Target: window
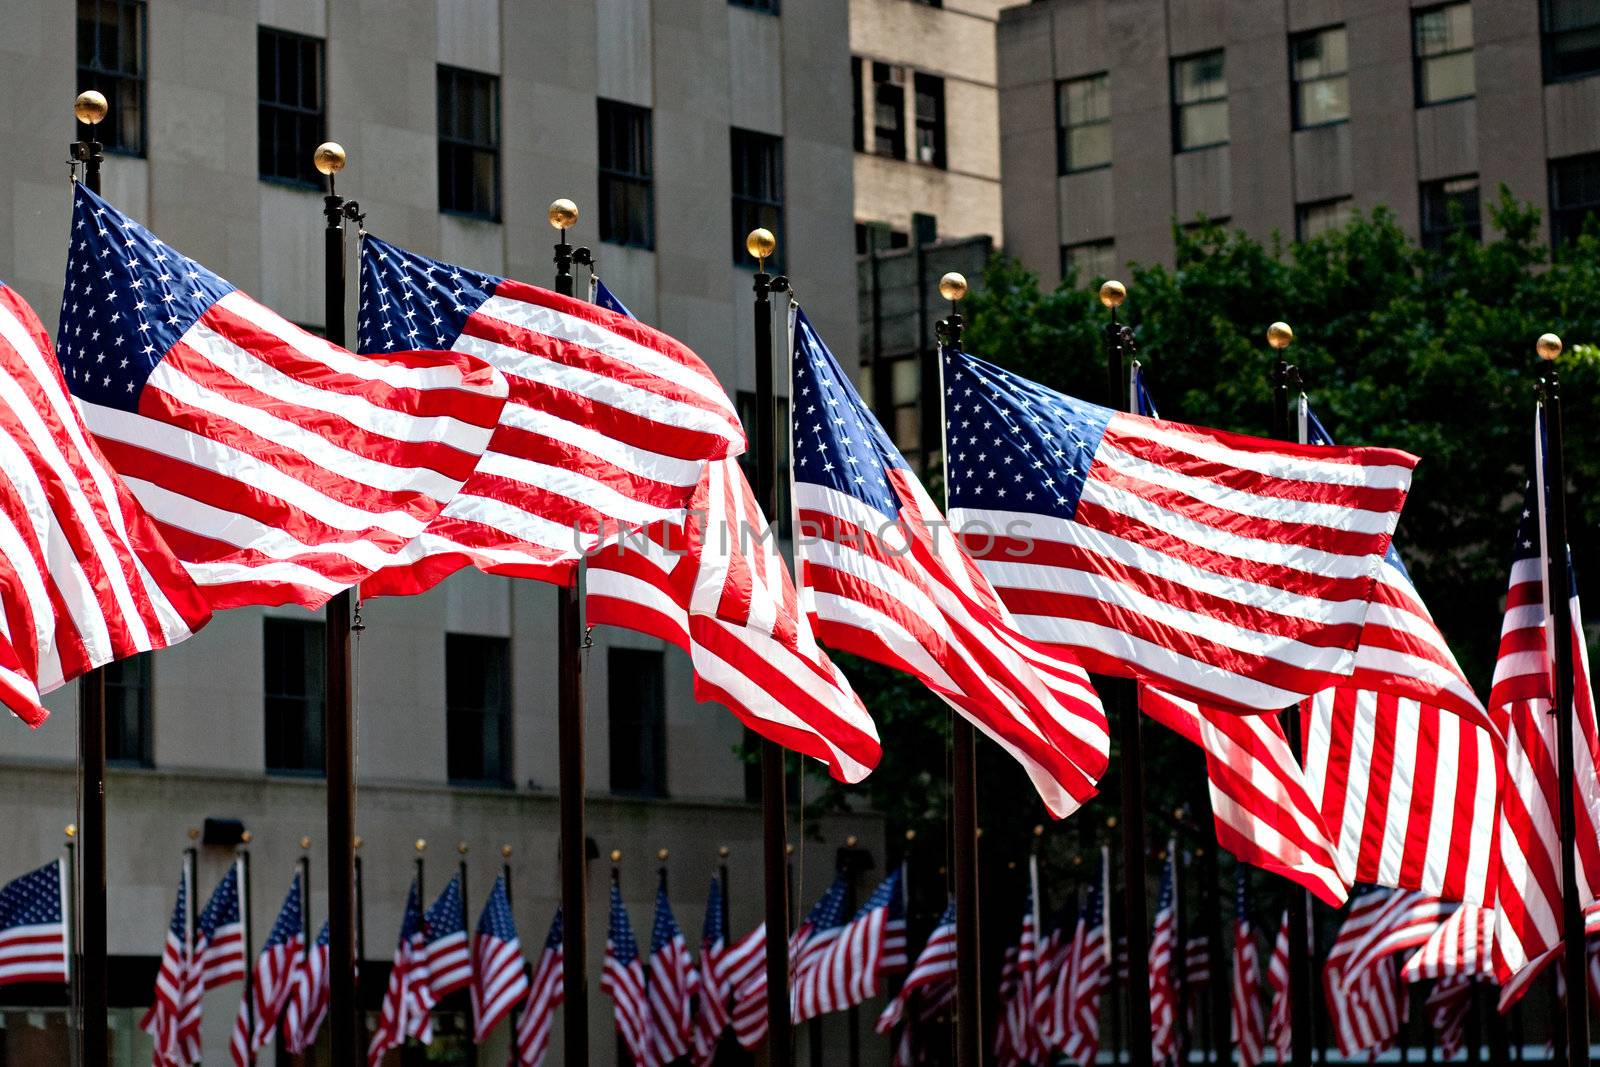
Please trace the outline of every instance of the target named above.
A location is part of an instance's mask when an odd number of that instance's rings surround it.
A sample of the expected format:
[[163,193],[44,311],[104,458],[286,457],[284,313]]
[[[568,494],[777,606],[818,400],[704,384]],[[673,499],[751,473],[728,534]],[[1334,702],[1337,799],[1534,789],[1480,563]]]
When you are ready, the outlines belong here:
[[1545,81],[1558,81],[1588,76],[1600,72],[1600,4],[1592,0],[1542,0],[1542,17]]
[[446,634],[447,772],[451,782],[509,784],[511,780],[509,639],[501,637],[459,634]]
[[1457,232],[1466,232],[1474,241],[1481,240],[1480,199],[1478,178],[1476,174],[1447,180],[1425,183],[1420,187],[1421,215],[1421,236],[1423,247],[1434,250],[1441,249],[1450,235]]
[[775,15],[779,15],[779,0],[727,0],[731,6],[742,7]]
[[1061,246],[1061,271],[1064,278],[1075,271],[1074,283],[1081,286],[1110,277],[1115,268],[1114,242],[1108,239]]
[[1551,161],[1550,166],[1551,248],[1559,248],[1576,238],[1582,232],[1586,218],[1600,209],[1600,153]]
[[152,763],[151,697],[152,657],[150,653],[142,653],[132,657],[110,663],[104,668],[106,755],[107,760],[114,763],[148,766]]
[[1217,50],[1198,55],[1174,60],[1172,64],[1175,152],[1227,144],[1229,140],[1229,126],[1224,51]]
[[873,121],[872,154],[903,160],[906,155],[904,121],[905,99],[905,68],[873,61]]
[[652,117],[649,109],[603,99],[598,102],[599,149],[600,239],[605,242],[648,249],[654,248]]
[[747,233],[761,226],[773,232],[778,237],[777,254],[767,263],[770,271],[781,271],[786,248],[782,228],[783,208],[783,163],[781,138],[757,132],[734,128],[731,132],[732,247],[734,264],[742,266],[755,266],[745,246]]
[[1058,173],[1065,174],[1108,166],[1111,161],[1111,136],[1108,73],[1100,73],[1060,82],[1057,87],[1057,129]]
[[322,622],[280,618],[264,619],[265,745],[268,772],[321,774],[324,770],[325,627]]
[[494,220],[499,220],[499,80],[496,76],[440,65],[437,73],[439,210]]
[[1475,95],[1475,75],[1471,2],[1460,2],[1418,12],[1413,17],[1413,30],[1416,101],[1418,107],[1469,98]]
[[664,796],[666,792],[664,672],[663,655],[660,651],[613,648],[608,651],[610,766],[612,793],[643,796]]
[[[79,0],[77,11],[78,91],[96,89],[105,95],[109,105],[106,119],[99,126],[98,139],[111,151],[140,156],[145,152],[146,36],[146,6],[143,0]],[[78,138],[87,139],[87,127],[79,126]]]
[[852,135],[853,147],[856,152],[864,152],[865,148],[863,97],[863,59],[853,56],[851,60],[852,95]]
[[1347,36],[1343,25],[1295,35],[1290,40],[1291,74],[1294,87],[1294,127],[1298,129],[1345,122],[1349,117]]
[[261,27],[258,32],[258,172],[260,177],[320,188],[321,179],[312,162],[315,148],[325,140],[324,42],[320,39]]
[[1305,241],[1332,230],[1339,229],[1351,218],[1353,210],[1351,198],[1345,197],[1297,206],[1296,240]]
[[914,77],[916,140],[916,161],[943,170],[946,166],[945,101],[945,85],[944,78],[918,72]]

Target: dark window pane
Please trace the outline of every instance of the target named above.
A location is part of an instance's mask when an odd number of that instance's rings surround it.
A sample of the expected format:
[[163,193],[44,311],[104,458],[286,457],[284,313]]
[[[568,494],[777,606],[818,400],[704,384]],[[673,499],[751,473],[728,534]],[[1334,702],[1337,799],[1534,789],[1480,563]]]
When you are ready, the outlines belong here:
[[904,68],[876,62],[872,64],[873,74],[873,154],[904,160],[906,153]]
[[1552,247],[1558,248],[1575,238],[1582,230],[1586,219],[1600,208],[1600,153],[1552,161],[1550,165],[1551,233]]
[[761,11],[774,15],[780,14],[779,0],[728,0],[730,5]]
[[1421,187],[1421,236],[1424,247],[1436,250],[1442,248],[1449,236],[1456,232],[1465,232],[1475,240],[1481,239],[1480,201],[1478,179],[1474,176],[1424,183]]
[[600,215],[600,234],[603,241],[649,249],[654,248],[652,114],[648,109],[601,99],[598,104]]
[[[146,76],[146,4],[141,0],[77,0],[77,79],[79,91],[97,89],[105,95],[109,105],[106,119],[98,126],[97,137],[108,150],[142,156],[145,150]],[[88,128],[79,124],[77,137],[87,140]]]
[[474,635],[446,634],[447,739],[447,774],[453,782],[509,784],[511,780],[510,739],[510,687],[509,642],[508,638]]
[[1294,87],[1294,118],[1296,129],[1345,121],[1349,118],[1347,37],[1344,26],[1335,26],[1299,34],[1290,39],[1291,71]]
[[1301,205],[1297,209],[1297,221],[1296,234],[1297,240],[1308,240],[1326,232],[1340,228],[1349,220],[1353,212],[1353,205],[1349,197]]
[[944,79],[936,76],[919,73],[914,76],[916,140],[916,161],[942,169],[946,166],[945,93]]
[[264,621],[265,752],[267,770],[278,772],[320,773],[324,772],[323,725],[325,709],[325,628],[322,622],[267,617]]
[[129,658],[111,663],[104,667],[106,755],[109,762],[146,766],[151,765],[153,753],[151,713],[152,705],[152,657],[150,653],[143,653]]
[[1413,38],[1416,69],[1416,103],[1422,106],[1471,97],[1475,94],[1475,64],[1473,46],[1471,3],[1458,2],[1416,13],[1413,18]]
[[1109,76],[1105,72],[1059,83],[1057,89],[1058,173],[1063,174],[1106,166],[1111,162]]
[[863,88],[863,59],[853,56],[851,60],[852,94],[852,138],[854,150],[858,152],[864,151],[865,146]]
[[499,191],[499,80],[496,76],[440,65],[437,77],[439,145],[439,210],[497,220],[500,214]]
[[1179,151],[1225,144],[1229,141],[1229,122],[1224,51],[1219,50],[1199,55],[1173,60],[1172,65],[1172,79],[1175,150]]
[[258,34],[258,170],[261,177],[319,188],[322,181],[311,160],[316,146],[325,140],[326,119],[324,89],[324,44],[323,40],[261,27]]
[[773,232],[777,239],[777,254],[767,265],[769,271],[782,272],[785,247],[783,228],[783,166],[781,137],[735,128],[730,131],[730,147],[732,206],[732,247],[734,264],[744,266],[755,266],[746,248],[746,236],[752,229],[763,227]]
[[663,797],[666,792],[665,714],[663,653],[657,651],[613,648],[608,651],[610,771],[612,793]]
[[1600,0],[1542,0],[1546,80],[1561,80],[1586,76],[1600,72]]

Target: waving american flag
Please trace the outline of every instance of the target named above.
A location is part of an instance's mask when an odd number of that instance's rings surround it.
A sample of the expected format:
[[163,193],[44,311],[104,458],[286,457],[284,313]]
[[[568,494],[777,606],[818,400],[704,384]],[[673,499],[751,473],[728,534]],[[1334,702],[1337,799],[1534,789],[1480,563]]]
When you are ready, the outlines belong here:
[[[902,872],[898,866],[877,888],[849,921],[836,930],[814,932],[813,941],[825,943],[806,953],[795,969],[792,994],[795,1004],[794,1021],[798,1023],[862,1003],[880,992],[883,975],[892,968],[904,967],[904,912]],[[890,943],[897,925],[901,934],[898,960]]]
[[1340,1054],[1347,1057],[1380,1051],[1390,1046],[1400,1029],[1404,1009],[1394,960],[1387,958],[1353,976],[1351,982],[1344,980],[1355,952],[1379,922],[1395,890],[1359,886],[1352,894],[1348,911],[1324,963],[1323,981],[1329,1015]]
[[1182,697],[1254,710],[1276,710],[1349,677],[1356,665],[1355,648],[1377,592],[1375,575],[1390,542],[1416,459],[1388,449],[1325,449],[1265,440],[1111,411],[1050,390],[962,352],[945,354],[951,519],[1026,635],[1071,649],[1092,670],[1135,677]]
[[328,1011],[330,999],[329,966],[330,953],[328,924],[324,922],[319,935],[305,954],[302,965],[291,975],[288,999],[284,1006],[282,1032],[285,1049],[292,1053],[302,1053],[314,1045],[320,1027]]
[[427,929],[421,906],[418,883],[414,879],[409,890],[387,987],[381,1006],[379,1023],[368,1049],[368,1067],[376,1067],[387,1051],[402,1046],[408,1037],[413,1037],[426,1044],[432,1041],[431,1009],[435,1005],[427,963]]
[[482,1044],[491,1032],[529,992],[527,970],[506,887],[506,878],[503,873],[494,883],[479,919],[472,947],[473,971],[471,990],[474,1043]]
[[802,583],[821,641],[915,676],[1020,762],[1053,815],[1064,817],[1090,797],[1109,760],[1107,719],[1087,675],[1069,653],[1044,648],[1021,634],[994,590],[946,528],[946,521],[802,311],[795,310],[792,389],[795,495]]
[[1236,920],[1230,1005],[1231,1030],[1233,1043],[1238,1052],[1240,1067],[1255,1067],[1262,1062],[1265,1042],[1265,1027],[1262,1010],[1258,948],[1247,900],[1247,878],[1244,867],[1236,867],[1235,916]]
[[363,587],[374,595],[417,592],[465,565],[500,574],[562,581],[580,555],[620,529],[636,529],[660,520],[681,521],[708,461],[739,454],[745,438],[727,394],[703,361],[683,344],[629,317],[530,285],[423,257],[369,235],[362,239],[360,352],[378,354],[418,348],[441,348],[474,355],[506,374],[511,392],[499,425],[474,477],[405,555],[403,563]]
[[180,1033],[184,984],[190,961],[193,932],[192,919],[188,901],[192,891],[188,863],[183,864],[175,902],[163,947],[151,1006],[140,1020],[139,1028],[152,1037],[154,1062],[161,1067],[193,1062],[192,1058],[184,1060]]
[[425,940],[424,957],[431,1003],[436,1003],[452,993],[467,987],[472,981],[472,957],[469,946],[461,875],[458,871],[450,880],[424,915],[423,929]]
[[472,357],[449,353],[396,353],[359,357],[288,323],[191,258],[182,255],[82,185],[76,187],[58,349],[67,382],[107,458],[124,479],[214,607],[291,603],[313,608],[387,564],[433,520],[472,474],[505,407],[506,382],[494,369]]
[[615,1025],[636,1067],[657,1067],[652,1029],[652,1017],[647,988],[648,982],[638,946],[621,895],[619,883],[614,875],[611,888],[609,920],[600,990],[613,999]]
[[647,990],[651,1021],[651,1035],[658,1063],[667,1064],[687,1055],[691,1045],[692,1029],[691,1001],[694,985],[693,961],[685,940],[672,912],[666,888],[666,875],[664,867],[656,896],[647,981]]
[[[768,1035],[766,957],[766,929],[763,923],[739,942],[729,951],[729,973],[735,984],[733,1023],[737,1040],[746,1049],[756,1048]],[[796,993],[801,975],[828,949],[844,928],[848,882],[841,871],[788,938],[791,975],[791,1010],[798,1022],[798,999]]]
[[931,1018],[954,1001],[957,959],[955,903],[952,899],[935,925],[900,989],[890,1000],[876,1022],[875,1027],[879,1033],[888,1034],[897,1026],[911,1027],[918,1021]]
[[[254,966],[250,987],[241,1001],[230,1040],[230,1054],[236,1067],[248,1067],[255,1052],[266,1045],[276,1027],[291,993],[295,976],[304,967],[306,948],[300,877],[297,872]],[[253,1014],[254,1028],[250,1025]]]
[[527,997],[517,1021],[515,1033],[515,1064],[519,1067],[540,1067],[548,1049],[555,1008],[564,1001],[563,972],[563,928],[561,911],[558,906],[549,928],[545,942],[534,968]]
[[180,985],[179,1009],[180,1013],[179,1044],[189,1063],[201,1059],[201,1031],[205,991],[227,983],[243,980],[246,962],[244,955],[240,861],[235,861],[215,889],[194,923],[191,942],[192,948]]
[[70,948],[67,935],[66,911],[70,897],[65,865],[59,859],[0,886],[0,985],[19,983],[64,983],[68,982]]
[[698,965],[696,1004],[693,1026],[693,1062],[696,1067],[711,1067],[722,1037],[731,1021],[729,1006],[731,987],[727,974],[726,959],[728,949],[722,885],[718,877],[712,876],[708,893]]
[[1102,998],[1111,981],[1109,925],[1109,892],[1110,864],[1109,849],[1102,847],[1095,879],[1091,883],[1083,906],[1080,910],[1068,951],[1068,957],[1057,978],[1054,1013],[1063,1037],[1062,1052],[1081,1067],[1097,1062],[1100,1042],[1099,1012]]
[[1178,917],[1176,841],[1169,841],[1161,876],[1153,929],[1148,952],[1152,1058],[1157,1065],[1177,1061],[1180,1049],[1177,1021],[1178,993],[1175,959]]

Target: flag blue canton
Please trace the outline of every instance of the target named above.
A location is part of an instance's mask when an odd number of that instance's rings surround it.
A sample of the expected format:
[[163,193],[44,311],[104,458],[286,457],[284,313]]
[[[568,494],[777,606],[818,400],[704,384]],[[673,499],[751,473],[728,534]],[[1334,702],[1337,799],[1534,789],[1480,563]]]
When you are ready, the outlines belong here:
[[97,195],[75,184],[72,229],[56,349],[70,392],[86,402],[136,412],[141,391],[159,361],[214,302],[234,289],[229,282],[173,249]]
[[1175,855],[1169,851],[1167,859],[1163,866],[1158,897],[1157,912],[1169,909],[1174,906],[1175,894]]
[[792,394],[795,479],[829,488],[848,495],[892,519],[899,514],[900,504],[887,476],[887,468],[905,468],[906,463],[858,395],[846,374],[812,327],[803,312],[796,312],[795,321]]
[[949,507],[1020,511],[1072,520],[1093,459],[1114,411],[1057,393],[962,352],[944,351]]
[[611,889],[608,940],[611,942],[613,955],[617,962],[624,967],[629,966],[639,958],[638,946],[632,931],[623,903],[619,886],[614,882]]
[[220,927],[240,922],[237,865],[230,867],[227,873],[219,883],[199,916],[196,929],[196,941],[209,937]]
[[425,928],[430,941],[465,931],[464,912],[459,872],[450,879],[438,898],[428,909],[424,918]]
[[814,932],[828,930],[842,925],[845,920],[845,908],[847,885],[842,873],[835,880],[828,890],[816,903],[806,917],[804,924],[810,927]]
[[189,930],[187,897],[188,893],[188,878],[186,872],[180,879],[176,900],[168,932],[180,942],[186,942]]
[[492,938],[505,942],[518,939],[509,900],[506,894],[504,876],[502,875],[496,879],[477,927],[478,935]]
[[1096,876],[1090,885],[1085,909],[1087,914],[1093,920],[1090,925],[1098,925],[1103,916],[1105,905],[1103,897],[1104,867],[1104,859],[1102,858]]
[[956,922],[956,902],[952,899],[948,902],[947,907],[940,917],[935,927],[954,926]]
[[408,893],[408,898],[397,942],[403,946],[412,942],[423,929],[423,921],[417,883],[414,879]]
[[614,293],[600,280],[596,277],[594,284],[593,304],[629,318],[635,317],[632,313]]
[[330,934],[328,922],[325,921],[316,940],[316,947],[327,948],[330,943]]
[[1236,867],[1236,919],[1241,923],[1247,923],[1250,917],[1247,902],[1247,877],[1244,869],[1242,865]]
[[12,881],[0,889],[0,929],[58,923],[63,919],[61,899],[61,876],[58,860]]
[[723,920],[722,894],[720,880],[714,875],[710,882],[703,928],[703,943],[714,944],[725,939],[726,933]]
[[875,910],[886,909],[888,918],[895,919],[903,917],[902,868],[898,867],[882,881],[857,912],[857,918],[864,917]]
[[503,278],[424,257],[367,234],[361,241],[360,294],[357,327],[358,352],[367,353],[421,349],[451,349],[471,315],[493,294]]
[[1145,384],[1145,377],[1141,366],[1135,363],[1133,370],[1133,382],[1136,401],[1136,410],[1138,414],[1153,418],[1159,418],[1159,414]]
[[672,912],[665,887],[658,888],[651,941],[651,953],[660,952],[682,935]]
[[561,947],[563,938],[563,921],[561,909],[558,905],[549,929],[544,947],[547,950],[554,950]]
[[286,944],[294,937],[302,933],[304,922],[302,913],[300,879],[297,875],[292,881],[290,889],[269,933],[264,949]]

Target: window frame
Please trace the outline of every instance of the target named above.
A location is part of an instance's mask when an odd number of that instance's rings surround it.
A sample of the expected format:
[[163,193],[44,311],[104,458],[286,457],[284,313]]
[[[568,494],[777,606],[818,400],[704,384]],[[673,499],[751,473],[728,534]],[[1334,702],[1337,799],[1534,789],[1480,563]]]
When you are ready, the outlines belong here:
[[[1099,71],[1087,75],[1057,80],[1056,88],[1057,176],[1064,176],[1070,174],[1085,173],[1110,167],[1113,162],[1113,153],[1108,139],[1108,150],[1104,161],[1081,166],[1074,166],[1069,158],[1072,131],[1101,126],[1110,127],[1112,120],[1109,105],[1109,71]],[[1106,117],[1073,122],[1068,114],[1068,87],[1075,84],[1104,80],[1106,86],[1105,93],[1108,101]]]
[[[608,765],[610,793],[616,796],[644,799],[661,799],[669,796],[669,765],[667,749],[667,693],[665,657],[663,650],[613,646],[607,649],[608,708]],[[628,731],[618,730],[619,718],[618,677],[644,678],[646,662],[656,683],[654,688],[655,706],[651,711],[659,716],[647,724],[643,710],[631,714],[623,725],[632,726],[633,755],[640,758],[641,783],[636,786],[619,786],[618,735]],[[646,736],[646,726],[659,731],[659,737]]]
[[[1553,39],[1562,34],[1570,34],[1588,29],[1600,31],[1600,16],[1594,22],[1582,27],[1557,31],[1550,28],[1552,6],[1561,0],[1539,0],[1539,21],[1543,80],[1545,84],[1557,84],[1600,75],[1600,58],[1592,68],[1576,72],[1556,73],[1555,68],[1556,56]],[[1595,50],[1600,53],[1600,45]]]
[[[1289,77],[1291,93],[1291,127],[1294,131],[1326,128],[1346,124],[1350,121],[1349,110],[1349,86],[1348,33],[1345,23],[1336,23],[1291,34],[1288,40]],[[1340,71],[1302,78],[1298,74],[1297,46],[1301,43],[1334,32],[1339,32],[1345,35],[1346,55],[1344,68]],[[1342,80],[1345,84],[1345,113],[1343,117],[1314,122],[1306,122],[1303,111],[1302,88],[1333,80]]]
[[[1418,109],[1438,106],[1476,98],[1476,45],[1475,32],[1472,42],[1464,47],[1428,54],[1422,53],[1419,29],[1422,20],[1427,16],[1437,14],[1456,7],[1465,7],[1471,16],[1471,0],[1450,0],[1446,2],[1412,10],[1412,39],[1414,107]],[[1429,100],[1424,95],[1424,72],[1428,62],[1458,56],[1464,54],[1473,54],[1473,92]]]
[[[514,781],[513,718],[514,713],[513,672],[509,637],[471,633],[446,632],[445,637],[445,672],[446,766],[448,782],[453,786],[510,788]],[[482,706],[472,707],[453,698],[458,691],[452,684],[457,649],[465,649],[469,641],[477,648],[467,655],[472,669],[467,672],[483,676]],[[457,733],[457,717],[470,714],[478,719],[475,735],[478,740],[477,762],[481,773],[474,775],[457,773],[459,761],[453,743]],[[500,765],[496,774],[489,766],[489,753],[484,741],[490,736],[487,719],[496,718]],[[491,708],[490,699],[497,687],[486,678],[490,668],[498,674],[499,708]],[[476,649],[494,649],[493,656],[484,656]]]
[[[107,118],[95,128],[106,153],[146,159],[148,153],[149,3],[145,0],[78,0],[75,10],[75,76],[79,91],[96,89],[106,94],[110,108]],[[98,45],[92,50],[96,63],[84,64],[82,57],[85,20],[82,11],[87,4],[99,10],[108,9],[133,12],[138,38],[134,70],[113,69],[98,62],[102,50]],[[138,112],[138,145],[130,147],[121,138],[121,126],[112,113],[124,103],[122,94],[114,88],[108,92],[108,83],[126,83],[136,87],[135,99]],[[77,140],[89,140],[89,126],[76,122]],[[108,128],[119,131],[114,142],[105,136]],[[96,21],[96,27],[104,24]]]
[[[908,69],[901,65],[872,60],[870,131],[871,137],[867,146],[867,153],[880,158],[906,161],[908,156],[906,92],[905,75]],[[880,100],[880,93],[898,97],[898,101],[888,105],[895,117],[895,125],[888,131],[889,151],[880,150],[879,143],[885,129],[878,121],[879,108],[884,106]],[[898,72],[901,80],[897,83],[893,80]]]
[[[1172,119],[1172,143],[1174,155],[1231,145],[1231,117],[1227,84],[1227,56],[1225,48],[1216,48],[1174,57],[1169,60],[1169,96]],[[1220,95],[1185,101],[1179,100],[1179,70],[1182,65],[1213,56],[1220,55],[1223,60],[1223,90]],[[1188,108],[1213,104],[1222,103],[1224,116],[1228,119],[1228,128],[1225,136],[1222,140],[1189,145],[1183,143],[1183,116]]]
[[[1464,231],[1470,233],[1481,243],[1482,229],[1481,181],[1478,174],[1472,173],[1419,183],[1419,242],[1423,248],[1433,251],[1442,251],[1452,235]],[[1464,220],[1461,226],[1446,225],[1430,226],[1429,195],[1431,190],[1437,189],[1447,198],[1451,195],[1446,186],[1469,180],[1472,184],[1472,189],[1475,205],[1472,217]],[[1448,200],[1443,206],[1448,215]]]
[[[768,273],[782,273],[786,256],[783,226],[785,215],[785,166],[784,139],[779,136],[735,126],[730,128],[730,172],[731,248],[734,266],[754,271],[758,263],[749,254],[745,242],[749,231],[766,222],[763,216],[768,210],[774,214],[773,225],[767,226],[777,238],[777,252],[766,263]],[[771,187],[765,193],[741,191],[740,186],[742,148],[755,148],[772,156],[766,162],[772,178]],[[754,219],[755,225],[744,225]]]
[[[258,77],[257,108],[258,134],[258,178],[263,181],[302,189],[321,190],[322,183],[313,163],[314,148],[326,140],[327,120],[327,82],[326,39],[262,25],[258,27],[258,48],[257,55]],[[279,51],[285,43],[314,46],[315,52],[318,105],[314,108],[267,99],[262,82],[266,75],[261,53],[269,38],[275,39]],[[314,119],[316,134],[302,152],[297,150],[293,155],[303,173],[297,176],[267,172],[265,148],[268,126],[266,120],[268,113],[290,117]]]
[[[1331,227],[1309,235],[1305,232],[1306,214],[1314,210],[1343,204],[1348,206],[1345,222],[1348,222],[1349,215],[1355,208],[1353,196],[1339,196],[1295,204],[1295,243],[1303,243],[1313,239],[1337,227]],[[1345,224],[1341,221],[1340,226]]]
[[[948,117],[946,95],[947,80],[942,76],[920,71],[913,71],[910,115],[913,147],[912,160],[916,164],[942,170],[948,170]],[[934,141],[933,159],[928,160],[921,159],[921,137],[925,127],[929,128]],[[933,100],[936,114],[932,120],[924,120],[918,107],[924,95]],[[931,85],[936,91],[924,91],[923,85]]]
[[[1579,207],[1557,207],[1556,200],[1559,167],[1584,164],[1593,168],[1597,174],[1595,185],[1600,189],[1600,152],[1577,154],[1549,160],[1547,167],[1550,248],[1552,258],[1583,230],[1585,217],[1592,215],[1600,216],[1600,193],[1591,201]],[[1580,212],[1575,228],[1569,225],[1569,218],[1575,212]]]
[[[153,768],[154,657],[150,651],[107,664],[104,671],[105,690],[106,762],[111,766]],[[121,703],[115,696],[116,691],[133,693],[137,704],[135,715],[137,722],[137,752],[131,755],[116,751],[112,740],[122,734],[120,726],[123,719]],[[139,685],[128,685],[119,676],[131,669],[137,664],[142,673]]]
[[1115,238],[1108,237],[1060,245],[1059,259],[1060,275],[1064,279],[1068,273],[1072,253],[1079,250],[1104,249],[1108,254],[1107,273],[1100,275],[1089,275],[1080,273],[1076,281],[1081,285],[1091,284],[1097,278],[1109,278],[1115,269]]
[[[597,162],[600,240],[608,244],[654,251],[656,244],[653,153],[653,109],[613,99],[597,98]],[[615,231],[614,205],[608,194],[617,185],[643,190],[643,239],[634,239],[632,226],[624,224],[622,236]],[[613,161],[608,167],[607,159],[610,148],[619,142],[608,128],[608,118],[611,123],[625,123],[628,127],[630,147],[637,157],[633,162],[635,169],[629,170]],[[625,198],[622,205],[626,208],[630,202]]]
[[[324,738],[327,712],[326,645],[326,624],[321,620],[268,615],[263,618],[263,755],[267,774],[272,776],[314,778],[326,778],[327,757]],[[304,692],[274,691],[271,687],[271,632],[275,629],[299,632],[304,654],[307,635],[318,634],[313,654],[304,656],[306,667]],[[272,737],[275,724],[282,732],[282,723],[273,723],[272,706],[273,701],[299,701],[304,704],[301,742],[303,751],[313,751],[317,757],[298,766],[281,765],[272,764]]]
[[780,0],[728,0],[729,6],[742,8],[760,13],[776,16],[781,15]]
[[[436,150],[438,170],[438,209],[440,214],[497,223],[502,221],[503,202],[502,169],[503,165],[501,79],[498,74],[440,63],[436,67]],[[493,164],[490,185],[490,207],[486,210],[446,205],[446,186],[447,149],[453,152],[484,153],[492,157]],[[458,99],[463,86],[479,80],[488,86],[490,141],[478,142],[465,137],[446,134],[446,90],[447,78]]]

